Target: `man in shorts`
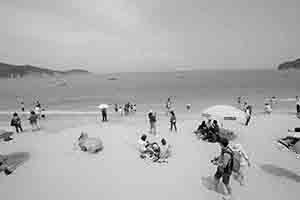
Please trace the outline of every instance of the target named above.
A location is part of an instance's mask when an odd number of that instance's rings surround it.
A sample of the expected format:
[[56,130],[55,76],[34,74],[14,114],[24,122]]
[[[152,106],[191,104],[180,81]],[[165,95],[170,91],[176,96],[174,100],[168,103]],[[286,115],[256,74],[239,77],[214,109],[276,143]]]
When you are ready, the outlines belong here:
[[216,165],[217,165],[217,170],[214,176],[215,189],[217,190],[218,186],[219,183],[221,178],[222,178],[223,185],[224,184],[227,191],[227,195],[230,197],[232,193],[232,190],[230,184],[230,176],[231,178],[233,164],[232,159],[232,150],[229,149],[229,142],[227,139],[223,138],[219,138],[218,141],[221,147],[221,153],[219,157],[215,158],[212,162]]

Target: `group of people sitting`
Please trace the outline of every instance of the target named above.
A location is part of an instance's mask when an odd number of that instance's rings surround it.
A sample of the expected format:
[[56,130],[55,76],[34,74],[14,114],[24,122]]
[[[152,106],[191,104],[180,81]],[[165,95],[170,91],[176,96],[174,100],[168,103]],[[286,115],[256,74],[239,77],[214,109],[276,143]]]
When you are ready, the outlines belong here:
[[217,140],[219,136],[220,128],[218,123],[217,120],[212,120],[210,119],[206,122],[203,120],[201,124],[198,127],[196,131],[193,132],[201,139],[205,141],[211,142],[215,143]]
[[167,158],[169,157],[171,153],[170,148],[171,148],[169,144],[168,146],[166,139],[164,138],[163,137],[159,143],[155,142],[149,142],[147,139],[147,135],[145,134],[143,134],[139,140],[138,143],[138,148],[140,155],[141,158],[144,159],[148,158],[154,162],[167,162]]

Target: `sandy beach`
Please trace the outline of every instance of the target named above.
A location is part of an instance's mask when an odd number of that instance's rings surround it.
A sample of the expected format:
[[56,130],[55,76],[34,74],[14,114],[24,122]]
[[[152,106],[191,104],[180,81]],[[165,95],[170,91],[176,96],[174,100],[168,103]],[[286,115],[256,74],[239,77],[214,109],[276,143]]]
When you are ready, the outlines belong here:
[[[31,132],[29,127],[25,127],[26,132],[14,135],[14,140],[7,143],[1,143],[0,149],[1,153],[20,152],[30,152],[31,156],[30,160],[22,165],[11,176],[1,176],[1,193],[5,199],[78,199],[94,198],[109,199],[138,199],[142,197],[146,199],[220,199],[221,195],[206,188],[203,182],[204,178],[215,173],[215,168],[209,161],[219,153],[219,147],[215,144],[211,144],[198,140],[192,133],[199,121],[199,115],[191,113],[178,113],[178,125],[179,129],[177,133],[168,131],[168,118],[162,115],[159,119],[158,128],[160,137],[165,137],[172,146],[173,156],[169,158],[169,162],[161,164],[149,162],[140,159],[136,147],[136,143],[140,135],[148,131],[148,126],[145,116],[138,114],[123,118],[112,115],[112,120],[107,123],[103,123],[87,115],[73,120],[77,122],[72,128],[61,128],[61,131],[48,129],[46,124],[50,122],[51,126],[64,122],[64,120],[45,122],[41,122],[43,129],[37,132]],[[248,170],[246,186],[241,187],[236,181],[232,180],[233,191],[235,199],[282,199],[287,198],[296,200],[300,194],[297,190],[300,180],[299,162],[292,153],[279,151],[274,144],[275,140],[287,134],[287,129],[298,125],[300,120],[289,115],[275,114],[269,116],[258,115],[254,117],[249,127],[237,126],[230,124],[225,124],[225,128],[230,128],[238,134],[236,141],[242,144],[249,154],[253,166]],[[93,155],[82,152],[74,147],[74,143],[79,136],[81,131],[86,131],[89,135],[100,137],[104,143],[104,150],[97,154]]]
[[[47,79],[1,80],[0,91],[1,98],[0,107],[0,129],[15,131],[9,124],[13,112],[19,112],[25,132],[13,135],[13,140],[0,143],[0,154],[8,154],[16,152],[30,152],[30,159],[21,165],[9,176],[1,175],[0,181],[2,198],[11,200],[24,199],[32,200],[43,199],[85,199],[89,198],[110,199],[175,199],[222,199],[221,194],[209,189],[210,181],[209,177],[215,173],[216,167],[209,161],[219,154],[220,149],[219,145],[205,142],[199,139],[192,133],[202,120],[201,111],[207,107],[219,104],[226,104],[236,106],[236,97],[246,95],[248,101],[254,108],[254,113],[248,127],[228,121],[224,122],[224,127],[235,132],[238,136],[233,142],[242,144],[249,155],[252,165],[247,171],[246,186],[241,186],[232,177],[233,198],[241,200],[264,199],[280,200],[286,198],[297,200],[300,194],[298,188],[300,181],[299,161],[294,153],[279,150],[275,144],[276,140],[287,135],[290,128],[299,127],[299,120],[295,116],[295,102],[280,102],[274,106],[274,112],[270,115],[262,115],[264,97],[274,95],[280,98],[291,98],[300,91],[297,87],[298,74],[291,74],[289,80],[274,72],[250,72],[250,75],[238,71],[216,75],[212,72],[185,72],[179,82],[174,73],[161,73],[119,74],[119,80],[109,81],[103,76],[74,77],[66,78],[69,86],[55,88],[47,86]],[[137,142],[141,134],[149,132],[149,124],[146,113],[151,109],[158,113],[158,122],[157,126],[159,137],[149,137],[154,140],[160,140],[163,136],[172,147],[172,154],[167,163],[154,163],[140,159],[137,147]],[[99,110],[97,106],[101,103],[125,103],[129,101],[137,104],[137,112],[128,116],[121,116],[113,111],[113,105],[108,111],[108,122],[102,124]],[[74,144],[83,131],[94,137],[98,137],[103,141],[104,150],[94,155],[80,151]],[[39,121],[42,130],[32,132],[29,124],[27,111],[32,107],[31,102],[39,97],[46,110],[46,119]],[[178,132],[169,132],[169,119],[165,114],[164,106],[167,95],[172,96],[177,120]],[[22,113],[16,97],[24,97],[26,112]],[[186,104],[191,104],[191,111],[186,110]],[[34,91],[30,89],[38,83]]]

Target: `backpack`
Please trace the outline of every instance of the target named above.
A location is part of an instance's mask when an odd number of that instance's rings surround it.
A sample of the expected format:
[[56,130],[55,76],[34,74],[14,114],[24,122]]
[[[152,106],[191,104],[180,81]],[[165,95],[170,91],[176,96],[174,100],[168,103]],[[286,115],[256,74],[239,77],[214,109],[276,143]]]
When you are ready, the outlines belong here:
[[239,173],[240,169],[241,154],[239,152],[235,151],[234,152],[231,148],[227,147],[226,150],[223,151],[223,153],[229,153],[231,156],[231,158],[228,164],[230,172],[231,171],[237,173]]

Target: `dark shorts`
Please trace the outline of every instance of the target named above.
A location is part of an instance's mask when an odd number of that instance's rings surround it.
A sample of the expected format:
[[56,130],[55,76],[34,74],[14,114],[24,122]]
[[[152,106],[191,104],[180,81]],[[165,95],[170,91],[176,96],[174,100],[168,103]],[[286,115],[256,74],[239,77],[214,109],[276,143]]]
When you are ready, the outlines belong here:
[[230,181],[230,179],[231,173],[227,172],[223,172],[218,168],[216,173],[215,174],[215,179],[220,180],[222,177],[222,182],[226,185],[228,185]]

